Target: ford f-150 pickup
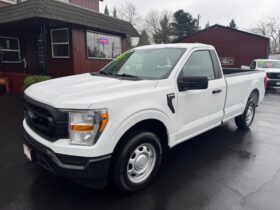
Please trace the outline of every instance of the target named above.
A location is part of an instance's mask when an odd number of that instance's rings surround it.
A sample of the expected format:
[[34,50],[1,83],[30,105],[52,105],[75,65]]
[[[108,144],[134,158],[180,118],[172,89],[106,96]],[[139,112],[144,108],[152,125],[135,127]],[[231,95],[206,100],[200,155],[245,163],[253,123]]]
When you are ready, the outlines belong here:
[[249,68],[249,69],[256,70],[265,71],[267,75],[267,80],[268,78],[267,85],[269,87],[280,87],[280,60],[261,59],[258,59],[254,60]]
[[241,129],[248,129],[253,121],[256,108],[264,98],[266,81],[266,73],[261,71],[234,69],[222,69],[219,59],[214,47],[201,44],[171,44],[165,45],[145,46],[130,50],[116,58],[99,72],[95,73],[90,73],[51,80],[33,85],[26,90],[24,96],[25,118],[23,123],[24,129],[24,152],[28,159],[35,162],[56,175],[70,179],[80,184],[98,188],[104,187],[108,181],[124,192],[133,192],[144,188],[155,176],[161,163],[163,156],[167,150],[191,138],[218,126],[231,119],[235,119],[236,125]]

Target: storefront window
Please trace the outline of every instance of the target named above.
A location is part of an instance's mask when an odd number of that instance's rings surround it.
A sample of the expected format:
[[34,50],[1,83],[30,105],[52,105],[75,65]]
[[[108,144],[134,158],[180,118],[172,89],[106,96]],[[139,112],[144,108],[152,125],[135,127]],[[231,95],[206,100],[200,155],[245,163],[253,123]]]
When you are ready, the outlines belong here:
[[99,58],[110,59],[115,58],[121,54],[121,38],[116,36],[102,34],[98,33],[90,32],[88,30],[87,35],[87,52],[88,58]]

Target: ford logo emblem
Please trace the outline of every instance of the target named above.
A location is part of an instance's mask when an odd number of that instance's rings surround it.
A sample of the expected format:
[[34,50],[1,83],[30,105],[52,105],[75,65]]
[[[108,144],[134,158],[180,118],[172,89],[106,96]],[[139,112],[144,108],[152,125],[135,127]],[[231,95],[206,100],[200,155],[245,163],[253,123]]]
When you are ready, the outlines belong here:
[[32,113],[34,112],[28,111],[27,110],[27,114],[29,118],[34,119],[37,117]]

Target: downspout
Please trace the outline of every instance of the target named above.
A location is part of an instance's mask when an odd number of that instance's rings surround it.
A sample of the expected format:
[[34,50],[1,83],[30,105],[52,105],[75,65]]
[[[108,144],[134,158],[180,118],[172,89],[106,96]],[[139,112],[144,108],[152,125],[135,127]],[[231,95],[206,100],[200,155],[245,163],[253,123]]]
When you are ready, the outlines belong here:
[[44,74],[47,75],[48,75],[48,53],[46,34],[47,32],[45,24],[43,26],[43,32],[44,44],[45,58],[46,63],[45,66],[45,70]]

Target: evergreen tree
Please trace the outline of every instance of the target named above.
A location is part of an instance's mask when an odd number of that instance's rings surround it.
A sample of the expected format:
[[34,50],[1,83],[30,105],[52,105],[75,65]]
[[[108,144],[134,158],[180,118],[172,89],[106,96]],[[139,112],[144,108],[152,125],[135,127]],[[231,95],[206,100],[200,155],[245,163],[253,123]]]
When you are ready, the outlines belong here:
[[143,30],[140,35],[139,37],[139,41],[138,46],[150,45],[151,44],[149,38],[149,36],[146,30]]
[[234,19],[233,18],[229,24],[229,27],[233,29],[238,29],[237,25],[236,24]]
[[115,8],[114,6],[113,13],[113,17],[117,18],[118,17],[117,12],[116,6]]
[[109,12],[108,6],[106,5],[104,12],[105,15],[110,15]]
[[198,31],[198,27],[199,28],[197,19],[193,18],[191,14],[188,13],[183,10],[177,10],[173,15],[173,22],[171,23],[172,31],[172,35],[176,38],[174,39],[179,39],[192,34]]
[[159,44],[164,43],[170,43],[171,41],[170,34],[171,36],[171,30],[168,16],[166,15],[165,14],[159,22],[160,26],[160,27],[153,35],[153,39],[155,43]]

